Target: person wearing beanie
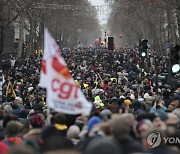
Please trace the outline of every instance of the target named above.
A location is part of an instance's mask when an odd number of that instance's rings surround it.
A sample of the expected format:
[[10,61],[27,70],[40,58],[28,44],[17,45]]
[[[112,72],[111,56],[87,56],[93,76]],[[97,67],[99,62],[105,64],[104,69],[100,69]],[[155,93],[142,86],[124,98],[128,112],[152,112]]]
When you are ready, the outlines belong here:
[[89,133],[93,127],[101,122],[101,119],[99,117],[95,116],[94,116],[90,118],[87,124],[87,129]]
[[149,94],[147,93],[144,94],[144,99],[148,99],[149,98]]
[[55,115],[54,118],[54,127],[58,130],[59,134],[59,135],[66,136],[67,130],[68,128],[66,120],[66,116],[64,114],[60,113],[59,113]]
[[10,147],[15,146],[13,145],[18,145],[22,144],[23,141],[22,140],[18,135],[20,132],[20,124],[16,121],[12,121],[8,122],[5,130],[6,132],[6,136],[4,140],[2,141]]
[[127,99],[125,100],[124,101],[125,105],[128,106],[132,104],[131,100]]
[[111,118],[112,112],[110,110],[106,109],[105,109],[101,111],[100,115],[104,121],[106,121],[110,119]]
[[27,141],[32,140],[37,144],[40,145],[42,144],[41,133],[43,125],[44,124],[43,119],[41,114],[37,113],[38,114],[34,114],[31,118],[30,116],[30,124],[31,128],[28,133],[26,133],[23,137],[23,139]]

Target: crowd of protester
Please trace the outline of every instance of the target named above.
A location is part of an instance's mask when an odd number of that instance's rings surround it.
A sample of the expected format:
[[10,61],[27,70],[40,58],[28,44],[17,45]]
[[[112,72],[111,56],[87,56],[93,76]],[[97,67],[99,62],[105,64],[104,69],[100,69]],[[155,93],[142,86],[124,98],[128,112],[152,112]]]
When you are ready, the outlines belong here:
[[[165,154],[180,154],[180,143],[164,140],[164,138],[179,138],[175,141],[180,141],[180,88],[179,84],[173,85],[168,84],[167,80],[157,80],[157,73],[161,75],[167,73],[168,65],[168,56],[159,56],[149,50],[148,57],[142,60],[139,56],[137,50],[123,48],[119,51],[112,51],[102,48],[80,48],[78,49],[63,49],[62,54],[66,61],[72,76],[77,84],[81,87],[87,99],[93,104],[93,108],[89,116],[81,115],[66,115],[61,113],[57,113],[52,110],[47,110],[46,97],[46,90],[39,87],[40,71],[40,67],[42,55],[38,53],[27,57],[17,59],[15,55],[11,55],[4,63],[3,76],[4,74],[3,93],[3,101],[0,105],[0,154],[41,154],[113,154],[149,153],[156,154],[162,153]],[[7,93],[7,89],[9,81],[13,84],[15,95],[11,93]],[[150,142],[147,137],[152,133],[159,133],[160,136],[157,136]],[[156,148],[157,140],[160,137],[160,141]]]

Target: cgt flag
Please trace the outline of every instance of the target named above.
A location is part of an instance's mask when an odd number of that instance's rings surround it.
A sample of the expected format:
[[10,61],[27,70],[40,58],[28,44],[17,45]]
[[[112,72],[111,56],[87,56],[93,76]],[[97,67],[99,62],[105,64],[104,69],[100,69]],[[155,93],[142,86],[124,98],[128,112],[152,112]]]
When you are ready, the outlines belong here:
[[92,104],[88,102],[80,88],[75,82],[71,75],[64,59],[61,55],[59,48],[56,42],[49,33],[47,29],[45,29],[45,47],[44,54],[46,55],[45,64],[42,68],[40,72],[44,72],[44,76],[41,76],[41,81],[46,81],[44,85],[46,87],[47,93],[47,106],[51,108],[58,112],[62,112],[62,113],[74,115],[75,114],[80,114],[82,113],[88,115],[90,114],[92,108]]

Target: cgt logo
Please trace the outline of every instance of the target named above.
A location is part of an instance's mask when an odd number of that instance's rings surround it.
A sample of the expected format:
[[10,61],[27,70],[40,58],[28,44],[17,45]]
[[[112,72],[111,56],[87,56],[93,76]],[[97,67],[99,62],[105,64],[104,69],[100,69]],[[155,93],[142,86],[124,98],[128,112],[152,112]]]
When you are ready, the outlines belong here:
[[52,64],[52,66],[56,72],[60,74],[66,79],[70,79],[71,77],[71,75],[69,71],[68,67],[60,63],[57,57],[53,57]]
[[154,132],[150,134],[149,134],[147,138],[147,142],[150,148],[154,148],[160,145],[161,141],[161,136],[159,132]]

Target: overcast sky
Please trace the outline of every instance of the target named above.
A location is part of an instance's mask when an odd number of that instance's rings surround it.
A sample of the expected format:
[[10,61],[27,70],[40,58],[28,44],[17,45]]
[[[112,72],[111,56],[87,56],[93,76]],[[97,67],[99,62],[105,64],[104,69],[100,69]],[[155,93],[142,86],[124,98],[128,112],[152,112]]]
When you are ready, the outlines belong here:
[[[93,4],[91,5],[98,6],[106,5],[105,0],[88,0]],[[106,15],[100,15],[98,12],[98,18],[100,22],[101,25],[103,25],[107,23],[107,20],[105,20],[109,17]]]
[[94,5],[101,5],[105,4],[104,1],[105,0],[88,0]]

